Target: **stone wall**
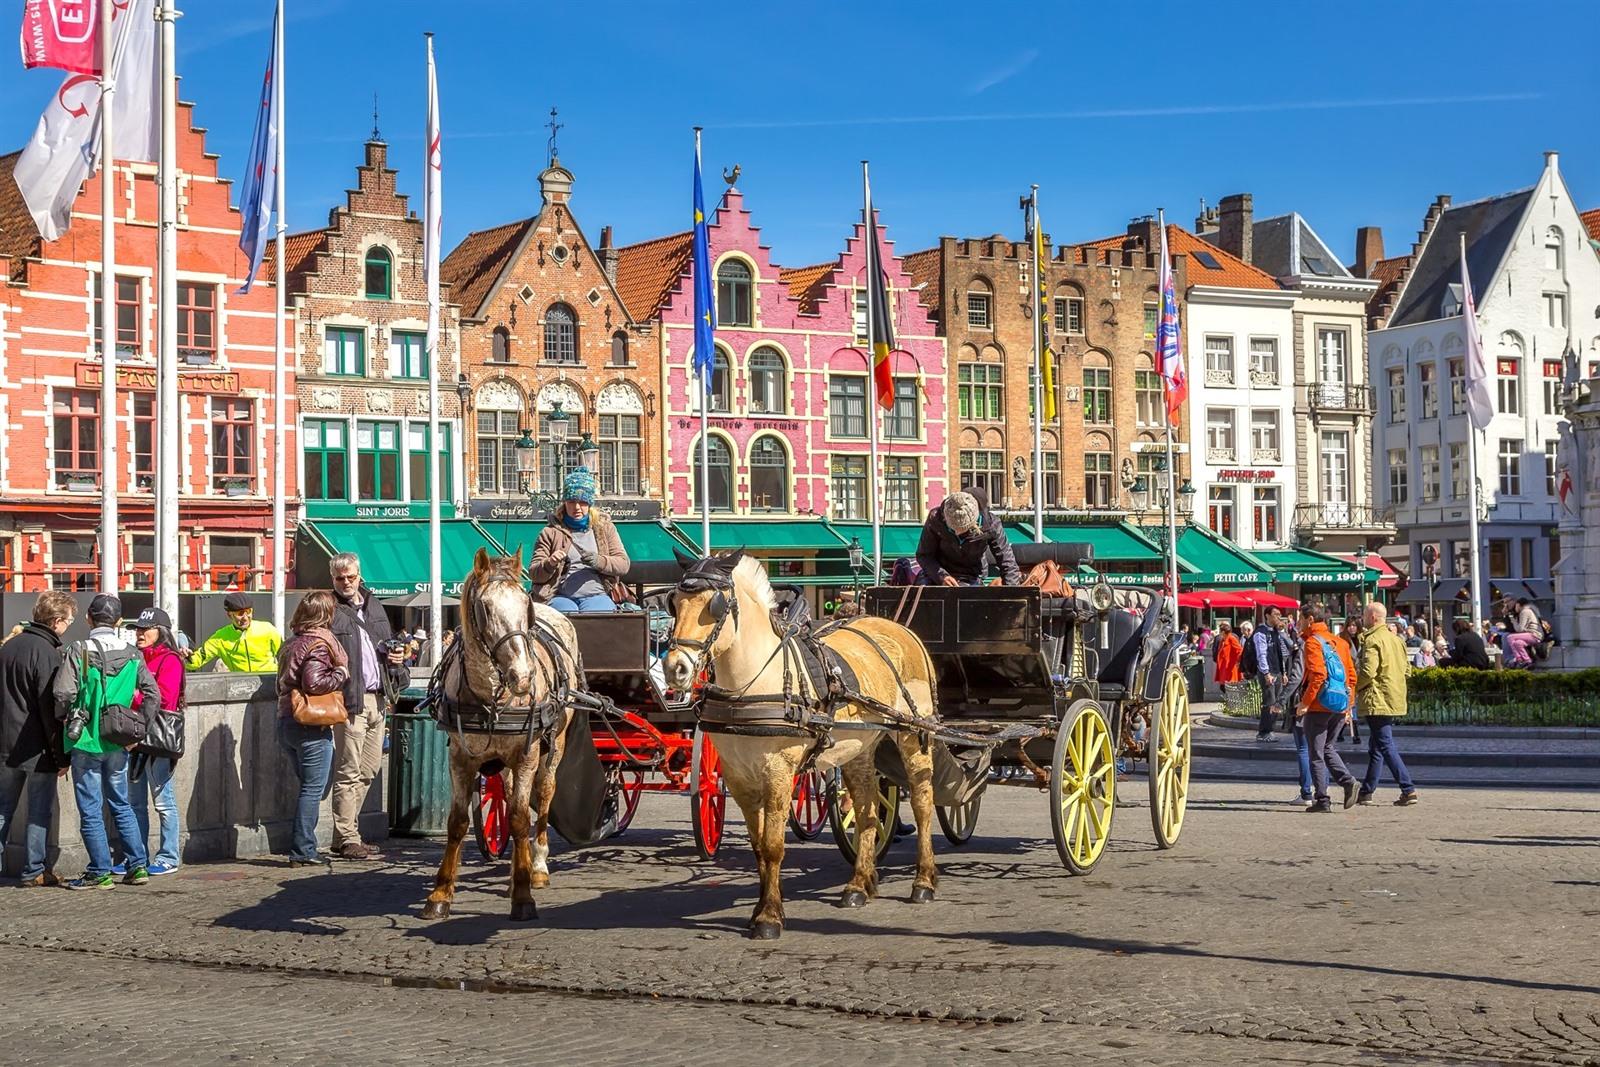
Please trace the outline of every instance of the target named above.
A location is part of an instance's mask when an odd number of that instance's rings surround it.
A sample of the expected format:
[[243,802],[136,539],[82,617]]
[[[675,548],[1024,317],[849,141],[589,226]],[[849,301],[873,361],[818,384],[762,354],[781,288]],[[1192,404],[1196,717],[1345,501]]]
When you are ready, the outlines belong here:
[[1566,488],[1566,499],[1558,502],[1560,560],[1553,568],[1555,625],[1562,644],[1553,650],[1552,663],[1558,667],[1574,669],[1600,666],[1600,381],[1591,379],[1568,393],[1563,408],[1570,422],[1563,427],[1558,456],[1558,490]]
[[[269,674],[202,673],[189,676],[187,692],[186,753],[177,765],[175,780],[181,830],[181,861],[224,860],[287,852],[299,783],[287,754],[278,746],[276,735],[276,678]],[[86,863],[70,775],[58,779],[56,828],[52,834],[51,867],[64,876],[76,875]],[[373,784],[361,816],[362,835],[370,841],[387,836],[386,769]],[[4,872],[14,876],[21,868],[25,832],[24,797],[4,851]],[[318,826],[318,842],[326,848],[332,834],[331,810],[325,798]],[[151,849],[157,844],[157,817],[151,811]]]

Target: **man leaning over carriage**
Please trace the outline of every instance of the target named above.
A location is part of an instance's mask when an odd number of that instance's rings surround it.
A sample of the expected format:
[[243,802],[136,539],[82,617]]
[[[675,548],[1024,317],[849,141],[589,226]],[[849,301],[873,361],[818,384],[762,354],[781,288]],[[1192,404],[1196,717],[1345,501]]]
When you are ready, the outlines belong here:
[[1004,586],[1016,586],[1022,584],[1022,577],[1008,538],[1000,521],[990,510],[986,493],[979,487],[948,494],[941,506],[928,513],[916,553],[922,584],[951,586],[988,584],[988,560],[991,556],[999,567]]
[[621,578],[628,572],[631,561],[611,520],[593,507],[597,488],[596,475],[582,466],[568,474],[563,483],[562,502],[536,540],[528,570],[535,598],[563,612],[616,612],[621,594]]

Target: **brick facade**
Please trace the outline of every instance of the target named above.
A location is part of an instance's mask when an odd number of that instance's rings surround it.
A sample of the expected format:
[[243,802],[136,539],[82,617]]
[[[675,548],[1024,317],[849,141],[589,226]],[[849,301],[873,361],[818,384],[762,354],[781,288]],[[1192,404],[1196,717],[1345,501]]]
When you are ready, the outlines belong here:
[[[91,177],[79,194],[69,229],[57,241],[42,241],[28,216],[12,176],[17,155],[0,158],[0,264],[8,267],[0,295],[0,423],[6,426],[0,454],[0,581],[10,591],[98,587],[95,540],[100,513],[98,344],[95,320],[100,243],[100,176]],[[294,454],[294,435],[279,443],[272,434],[273,287],[260,282],[246,295],[238,292],[249,264],[237,247],[241,216],[230,201],[231,182],[219,176],[217,157],[206,152],[204,132],[193,125],[193,104],[177,105],[179,319],[181,589],[270,586],[272,496],[280,492],[293,508],[298,484],[292,463],[284,487],[271,485],[272,457],[282,447]],[[157,312],[157,188],[153,164],[119,163],[113,169],[118,206],[116,275],[125,281],[126,307],[120,298],[117,412],[118,486],[125,588],[152,588],[154,564],[153,444],[166,428],[154,425]]]

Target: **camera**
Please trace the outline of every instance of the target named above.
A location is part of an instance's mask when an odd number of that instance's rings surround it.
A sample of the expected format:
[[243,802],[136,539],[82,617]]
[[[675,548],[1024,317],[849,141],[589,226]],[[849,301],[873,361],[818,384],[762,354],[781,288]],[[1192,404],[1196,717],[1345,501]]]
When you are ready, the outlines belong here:
[[89,724],[90,718],[90,710],[75,706],[71,711],[66,724],[65,733],[68,744],[76,744]]
[[408,643],[404,640],[396,638],[390,638],[381,642],[378,647],[379,652],[385,655],[398,651],[405,652],[408,647]]

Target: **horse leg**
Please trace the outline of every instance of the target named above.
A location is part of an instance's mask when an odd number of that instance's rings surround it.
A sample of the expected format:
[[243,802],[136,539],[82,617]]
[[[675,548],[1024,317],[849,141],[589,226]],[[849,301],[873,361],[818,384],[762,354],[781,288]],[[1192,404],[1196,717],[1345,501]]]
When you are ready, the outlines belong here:
[[[529,762],[530,778],[533,784],[533,836],[531,852],[531,874],[530,887],[534,889],[546,888],[550,883],[548,860],[549,852],[548,828],[550,811],[556,787],[556,770],[564,745],[565,732],[564,727],[559,736],[553,740],[538,763]],[[532,772],[536,765],[537,771],[536,777]]]
[[534,862],[529,846],[530,812],[530,797],[534,786],[539,748],[537,744],[514,768],[510,825],[513,845],[512,860],[511,909],[510,917],[514,922],[537,919],[537,908],[532,893]]
[[724,761],[724,779],[728,792],[744,816],[752,849],[757,865],[759,882],[762,888],[761,896],[747,924],[752,937],[760,936],[754,933],[765,902],[765,887],[767,883],[768,860],[764,843],[764,803],[762,793],[746,782],[726,773],[729,765]]
[[841,767],[841,774],[855,814],[857,830],[857,853],[853,875],[842,891],[839,907],[847,908],[863,907],[877,893],[876,850],[877,834],[886,830],[880,827],[877,809],[878,791],[873,746],[867,745],[861,754]]
[[422,913],[422,918],[433,919],[447,918],[450,913],[461,856],[469,821],[470,783],[476,779],[476,770],[468,767],[456,748],[451,761],[452,800],[447,826],[447,841],[433,891],[429,894]]
[[785,850],[785,838],[794,785],[793,767],[774,755],[767,767],[768,771],[760,799],[760,822],[751,826],[752,843],[759,841],[758,849],[761,895],[750,928],[750,936],[755,939],[776,939],[781,935],[785,918],[781,890],[781,866]]
[[933,901],[937,882],[937,872],[932,843],[932,827],[934,807],[932,782],[933,760],[931,751],[924,751],[918,735],[907,732],[897,735],[897,742],[909,779],[912,807],[916,824],[918,840],[917,871],[910,897],[910,903],[926,903]]

